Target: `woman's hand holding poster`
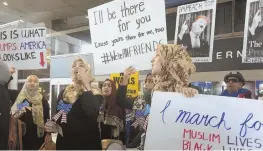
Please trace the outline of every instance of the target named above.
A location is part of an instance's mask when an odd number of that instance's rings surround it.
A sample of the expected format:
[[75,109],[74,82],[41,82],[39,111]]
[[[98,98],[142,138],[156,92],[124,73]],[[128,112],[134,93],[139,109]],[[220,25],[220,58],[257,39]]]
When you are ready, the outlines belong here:
[[263,126],[263,102],[259,100],[252,100],[217,96],[199,95],[192,98],[187,98],[178,93],[159,92],[155,92],[153,96],[151,111],[147,130],[145,150],[226,150],[258,150],[262,149],[263,139],[262,131],[263,132],[262,124]]

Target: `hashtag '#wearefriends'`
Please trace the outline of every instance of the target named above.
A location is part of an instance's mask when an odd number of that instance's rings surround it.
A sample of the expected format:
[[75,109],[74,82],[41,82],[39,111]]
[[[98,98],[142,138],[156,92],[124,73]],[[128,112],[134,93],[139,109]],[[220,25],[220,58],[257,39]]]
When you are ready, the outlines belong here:
[[106,64],[110,62],[111,60],[110,61],[108,53],[103,53],[103,56],[101,58],[103,59],[102,63]]

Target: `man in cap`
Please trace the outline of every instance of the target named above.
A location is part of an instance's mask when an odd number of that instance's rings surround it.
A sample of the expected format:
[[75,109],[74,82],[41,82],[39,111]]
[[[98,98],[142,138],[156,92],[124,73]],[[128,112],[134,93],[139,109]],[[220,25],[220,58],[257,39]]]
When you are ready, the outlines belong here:
[[231,72],[224,77],[224,81],[227,85],[227,89],[222,92],[221,96],[237,97],[242,98],[247,98],[251,99],[252,97],[252,92],[249,90],[242,87],[245,85],[245,80],[242,74],[238,72],[234,73],[235,72]]

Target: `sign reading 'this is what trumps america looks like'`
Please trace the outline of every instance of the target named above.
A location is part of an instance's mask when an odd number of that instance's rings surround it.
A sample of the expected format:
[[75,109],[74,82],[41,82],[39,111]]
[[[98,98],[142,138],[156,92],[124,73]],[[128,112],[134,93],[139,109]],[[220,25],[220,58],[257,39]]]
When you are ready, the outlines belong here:
[[46,57],[46,28],[44,27],[39,27],[37,28],[24,28],[10,29],[0,30],[0,60],[7,62],[7,64],[12,64],[12,66],[19,70],[43,69],[47,68]]

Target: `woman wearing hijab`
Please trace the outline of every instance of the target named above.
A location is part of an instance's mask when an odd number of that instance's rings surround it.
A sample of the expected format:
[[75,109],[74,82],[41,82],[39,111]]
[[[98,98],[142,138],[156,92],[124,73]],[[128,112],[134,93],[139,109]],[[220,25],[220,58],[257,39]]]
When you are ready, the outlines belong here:
[[7,149],[9,131],[9,127],[10,111],[11,104],[10,102],[10,98],[8,90],[5,86],[5,83],[7,83],[11,75],[11,74],[7,65],[7,64],[1,61],[0,62],[0,99],[1,97],[0,102],[0,150],[7,150],[8,148]]
[[12,105],[11,111],[14,116],[18,118],[26,124],[26,133],[23,137],[23,150],[38,150],[44,142],[45,134],[44,127],[45,121],[46,123],[49,118],[49,105],[47,100],[40,94],[38,90],[39,88],[39,81],[37,76],[32,75],[27,78],[27,79],[13,106]]
[[99,101],[95,97],[92,92],[91,83],[94,79],[91,74],[91,68],[89,64],[88,64],[80,58],[78,58],[73,62],[72,69],[72,77],[73,84],[69,85],[63,90],[60,93],[58,97],[57,114],[51,119],[53,120],[46,123],[45,128],[47,132],[52,132],[59,133],[57,137],[56,146],[56,150],[101,150],[101,142],[97,119],[99,111]]
[[[154,84],[152,91],[173,92],[177,92],[181,93],[187,97],[192,97],[199,93],[196,89],[189,87],[191,75],[195,72],[195,66],[192,62],[191,58],[184,47],[182,46],[171,44],[165,45],[158,45],[155,56],[152,61],[152,72]],[[124,75],[123,81],[117,95],[118,96],[118,100],[122,100],[122,102],[118,102],[120,106],[127,108],[131,108],[135,106],[139,107],[141,105],[137,105],[136,102],[130,102],[126,101],[126,94],[128,82],[130,75],[136,71],[131,67],[125,70]],[[146,132],[147,129],[149,114],[148,114],[144,123],[143,128]],[[142,136],[142,141],[139,148],[143,149],[145,137],[145,133]]]
[[117,94],[117,105],[123,108],[128,109],[132,109],[135,114],[132,118],[134,120],[131,126],[131,138],[128,138],[131,140],[127,145],[128,148],[132,148],[139,147],[140,145],[141,139],[141,135],[146,131],[143,129],[143,125],[145,120],[150,111],[151,99],[151,92],[154,86],[153,77],[151,73],[147,75],[145,80],[143,96],[139,96],[133,100],[129,98],[126,98],[127,87],[129,78],[131,74],[135,72],[135,71],[136,70],[131,67],[127,68],[124,73],[124,78],[122,83],[119,87]]
[[103,103],[102,101],[101,105],[98,118],[99,126],[101,133],[101,138],[104,139],[114,139],[121,140],[123,144],[125,144],[124,133],[124,118],[123,109],[118,106],[117,105],[116,94],[117,92],[115,83],[112,80],[106,79],[103,84],[102,89],[102,94],[104,98]]
[[142,105],[141,109],[134,110],[135,114],[135,118],[131,126],[131,141],[127,146],[127,148],[135,148],[140,146],[141,140],[141,136],[145,131],[143,128],[144,122],[150,111],[151,99],[151,93],[154,86],[153,78],[151,73],[148,73],[146,77],[144,83],[143,95],[141,99],[140,97],[140,104],[138,103],[137,102],[137,107],[138,105]]

